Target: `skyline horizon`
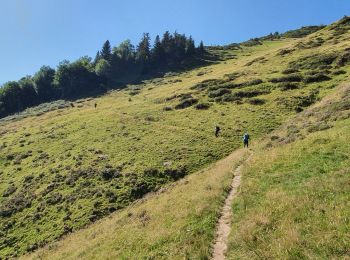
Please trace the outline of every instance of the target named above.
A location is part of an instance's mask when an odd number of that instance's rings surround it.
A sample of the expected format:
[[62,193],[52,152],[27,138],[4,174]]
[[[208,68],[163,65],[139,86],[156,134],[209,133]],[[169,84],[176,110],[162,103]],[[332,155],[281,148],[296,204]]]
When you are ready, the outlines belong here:
[[306,3],[301,0],[297,0],[292,3],[281,3],[276,0],[269,0],[264,4],[254,0],[243,1],[239,0],[233,3],[227,0],[223,0],[218,3],[212,3],[208,0],[202,1],[199,5],[193,0],[188,1],[182,0],[177,3],[166,1],[156,0],[150,5],[138,0],[134,3],[142,8],[136,9],[128,3],[109,0],[100,1],[100,5],[93,1],[87,2],[80,0],[70,1],[66,0],[54,1],[33,0],[30,5],[24,0],[5,0],[0,5],[2,12],[0,19],[1,28],[3,39],[0,45],[0,66],[3,70],[0,74],[0,86],[9,81],[16,81],[28,75],[32,75],[44,65],[56,68],[61,61],[65,60],[74,61],[81,57],[88,56],[93,58],[104,42],[108,39],[114,47],[128,38],[135,47],[144,33],[150,33],[152,47],[154,39],[157,34],[161,36],[165,31],[172,32],[176,31],[182,34],[191,35],[198,46],[199,42],[203,41],[206,46],[220,46],[244,41],[277,32],[282,33],[305,26],[318,25],[328,25],[350,14],[350,3],[345,0],[311,0]]
[[[100,49],[96,49],[95,54],[88,55],[90,54],[83,54],[81,55],[77,58],[73,60],[70,60],[63,58],[56,64],[52,65],[48,65],[44,64],[39,67],[36,71],[40,69],[41,66],[48,66],[54,69],[56,69],[59,64],[60,63],[66,61],[73,62],[78,59],[84,57],[88,57],[92,59],[93,60],[96,53],[101,50]],[[257,38],[269,35],[271,33],[276,33],[272,31],[270,33],[262,35],[254,36],[245,39],[239,42],[230,42],[222,44],[207,44],[203,41],[205,47],[224,46],[232,44],[239,44],[254,38]],[[281,34],[289,31],[298,29],[303,27],[314,26],[326,26],[330,24],[325,24],[319,23],[321,24],[313,24],[307,25],[292,29],[289,29],[281,32],[275,31]],[[137,42],[133,42],[128,38],[116,43],[112,43],[113,42],[109,39],[104,40],[107,41],[111,42],[111,44],[112,48],[117,46],[124,41],[130,40],[133,46],[135,47],[137,46]],[[5,83],[13,81],[17,81],[24,77],[31,76],[35,75],[33,74],[35,73],[31,74],[24,75],[19,78],[2,82],[0,82],[0,87],[2,87]],[[153,47],[153,42],[156,36],[158,35],[161,37],[163,33],[161,33],[154,35],[155,36],[150,35],[151,41],[151,47]],[[198,47],[201,40],[198,40],[194,39],[196,47]],[[175,30],[174,32],[168,31],[171,33],[177,32],[181,34],[183,34],[182,33]],[[187,35],[186,33],[186,36],[192,36],[191,34]],[[337,20],[333,22],[335,22],[342,18],[342,17]],[[102,41],[101,46],[101,48],[103,43]]]

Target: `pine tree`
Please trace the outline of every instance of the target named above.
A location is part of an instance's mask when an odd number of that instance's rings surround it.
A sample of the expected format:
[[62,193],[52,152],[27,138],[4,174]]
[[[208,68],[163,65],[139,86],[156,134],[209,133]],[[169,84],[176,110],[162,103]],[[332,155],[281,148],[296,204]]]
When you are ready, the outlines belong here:
[[204,52],[205,54],[205,50],[203,41],[201,41],[199,47],[198,46],[199,53],[203,54]]
[[190,56],[194,54],[195,52],[195,43],[191,35],[187,40],[186,43],[186,52],[187,56]]
[[156,66],[163,62],[164,56],[164,50],[160,40],[160,38],[158,34],[155,39],[154,45],[152,51],[152,61]]
[[173,38],[171,34],[170,35],[169,31],[166,31],[163,35],[163,37],[161,43],[163,47],[164,51],[167,56],[172,52],[173,46]]
[[107,40],[103,45],[102,49],[100,53],[100,57],[108,61],[112,60],[111,59],[111,46],[109,40]]
[[147,73],[149,68],[151,55],[150,46],[150,37],[148,33],[144,33],[142,38],[140,42],[137,47],[137,62],[139,63],[142,73]]
[[147,63],[149,60],[151,55],[150,54],[150,37],[148,33],[144,33],[142,38],[138,46],[137,47],[137,58],[140,62],[144,63]]
[[93,64],[96,65],[99,61],[101,58],[100,50],[99,52],[98,50],[94,59]]
[[186,53],[186,42],[187,40],[185,35],[182,35],[176,32],[175,32],[173,36],[174,42],[174,47],[172,52],[173,56],[173,57],[177,62],[181,61],[184,57]]

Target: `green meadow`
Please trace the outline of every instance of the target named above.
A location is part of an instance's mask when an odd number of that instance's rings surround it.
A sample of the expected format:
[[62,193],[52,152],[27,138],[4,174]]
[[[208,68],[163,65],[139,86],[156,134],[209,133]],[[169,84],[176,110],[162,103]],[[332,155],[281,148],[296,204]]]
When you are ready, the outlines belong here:
[[[241,137],[248,130],[254,144],[254,160],[245,167],[241,191],[233,206],[234,222],[228,255],[231,258],[345,257],[349,250],[346,246],[349,222],[341,222],[346,215],[348,175],[348,120],[345,113],[350,107],[340,102],[343,110],[335,105],[334,111],[346,111],[327,123],[320,114],[332,113],[328,109],[320,110],[316,116],[287,128],[287,122],[306,117],[306,113],[321,101],[338,93],[342,82],[346,81],[350,70],[349,19],[345,19],[303,38],[286,38],[263,41],[257,45],[234,48],[214,48],[207,50],[218,59],[208,65],[187,71],[168,73],[164,77],[145,80],[139,84],[125,86],[123,90],[114,90],[102,96],[74,101],[72,107],[69,103],[47,104],[0,121],[0,258],[17,257],[40,249],[28,258],[86,258],[156,259],[169,257],[173,259],[194,258],[206,259],[210,256],[217,218],[232,176],[232,169],[247,156],[241,151],[230,154],[241,147]],[[222,129],[218,138],[214,134],[216,124]],[[330,238],[321,237],[326,231]],[[291,235],[296,236],[290,240],[284,238]]]

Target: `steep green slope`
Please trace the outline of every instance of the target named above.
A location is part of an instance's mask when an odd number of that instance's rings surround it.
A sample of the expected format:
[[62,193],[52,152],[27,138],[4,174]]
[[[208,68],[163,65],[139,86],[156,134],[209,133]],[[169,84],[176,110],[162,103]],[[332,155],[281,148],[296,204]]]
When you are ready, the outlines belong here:
[[[349,71],[348,27],[350,22],[346,19],[303,39],[283,39],[265,42],[261,45],[234,50],[215,50],[216,54],[231,58],[217,64],[178,74],[170,74],[163,78],[150,80],[122,91],[116,91],[95,99],[76,102],[74,107],[66,107],[50,112],[12,122],[4,121],[0,127],[1,140],[0,145],[0,217],[1,223],[0,256],[16,256],[35,249],[64,235],[80,228],[128,205],[148,192],[156,190],[227,155],[239,146],[243,132],[248,129],[254,139],[262,137],[274,130],[288,118],[333,91],[336,86],[345,79]],[[222,128],[222,135],[215,139],[213,129],[218,123]],[[94,102],[98,104],[95,110]]]
[[[348,84],[336,88],[335,92],[325,98],[321,102],[290,120],[258,145],[254,145],[253,159],[244,164],[242,188],[233,206],[233,224],[228,259],[269,258],[338,258],[345,257],[349,249],[348,237],[349,227],[347,217],[349,213],[349,176],[348,172],[349,164],[349,127],[350,109],[349,102],[350,88]],[[196,173],[173,185],[84,229],[68,236],[62,240],[23,258],[26,259],[99,259],[103,258],[134,259],[152,258],[161,259],[208,259],[211,254],[211,247],[214,240],[215,225],[232,176],[233,169],[242,162],[250,152],[242,149],[236,151],[226,158],[201,171]],[[328,124],[328,131],[319,125]]]
[[271,134],[271,141],[256,151],[253,159],[244,169],[241,191],[233,206],[234,217],[228,259],[347,259],[350,251],[349,223],[350,209],[349,205],[350,197],[350,88],[348,84],[339,91],[338,95],[330,97],[319,105],[305,112],[285,126],[283,130]]
[[48,246],[24,257],[24,259],[154,259],[207,259],[210,254],[210,247],[214,237],[214,231],[221,206],[230,185],[234,168],[243,161],[247,154],[245,151],[239,150],[222,160],[217,162],[209,167],[187,177],[173,185],[167,186],[159,192],[148,197],[144,200],[140,201],[93,224],[87,228],[69,235],[62,240]]
[[[256,105],[246,104],[238,105],[214,103],[206,111],[192,107],[184,109],[163,110],[168,106],[174,107],[183,101],[181,95],[191,92],[194,97],[200,99],[199,103],[208,102],[205,92],[194,92],[191,87],[208,77],[220,77],[232,71],[232,64],[235,60],[190,72],[165,78],[158,81],[148,82],[141,86],[132,86],[133,90],[114,92],[97,99],[76,103],[74,108],[65,108],[1,126],[1,180],[0,189],[1,247],[1,256],[17,255],[33,250],[70,232],[80,228],[127,205],[134,200],[170,181],[177,179],[225,156],[240,145],[240,137],[245,129],[250,129],[254,137],[261,136],[275,128],[287,116],[294,111],[286,109],[277,114],[270,112],[273,103],[268,103],[256,109]],[[217,123],[223,128],[222,136],[215,138],[213,131]],[[256,53],[267,51],[262,48],[257,48]],[[200,73],[208,73],[203,76],[196,76]],[[140,88],[135,96],[135,87]],[[271,43],[272,47],[282,43]],[[259,118],[267,119],[262,122]],[[97,102],[97,109],[93,106]]]

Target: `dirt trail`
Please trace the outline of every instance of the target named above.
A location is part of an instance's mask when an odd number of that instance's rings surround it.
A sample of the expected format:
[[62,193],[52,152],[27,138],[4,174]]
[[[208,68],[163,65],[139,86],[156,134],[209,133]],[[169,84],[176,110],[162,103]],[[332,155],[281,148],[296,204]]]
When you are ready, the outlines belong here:
[[[228,195],[225,200],[224,205],[221,211],[221,216],[218,222],[216,234],[216,238],[215,243],[213,248],[213,252],[212,259],[215,260],[220,260],[225,259],[225,254],[227,250],[228,237],[230,233],[231,229],[232,212],[231,208],[232,202],[236,195],[239,186],[241,182],[241,171],[243,164],[242,162],[235,170],[234,173],[234,177],[231,184],[231,189]],[[252,154],[251,154],[245,162],[251,159]]]

